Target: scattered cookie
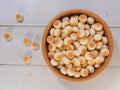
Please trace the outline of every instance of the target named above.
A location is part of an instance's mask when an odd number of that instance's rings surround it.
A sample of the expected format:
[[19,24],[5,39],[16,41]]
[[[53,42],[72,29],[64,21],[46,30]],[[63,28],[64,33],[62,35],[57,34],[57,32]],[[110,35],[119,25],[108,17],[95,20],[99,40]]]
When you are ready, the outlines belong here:
[[23,20],[23,16],[22,15],[18,13],[18,15],[17,13],[15,17],[17,22],[22,22]]
[[24,56],[23,59],[24,63],[29,64],[30,64],[31,60],[31,56]]
[[39,44],[37,42],[33,42],[32,41],[31,46],[34,50],[37,50],[39,48]]
[[23,39],[23,44],[26,46],[30,46],[31,45],[31,41],[30,38],[26,37]]
[[10,41],[12,38],[12,34],[10,32],[6,32],[6,34],[5,32],[3,36],[5,40]]

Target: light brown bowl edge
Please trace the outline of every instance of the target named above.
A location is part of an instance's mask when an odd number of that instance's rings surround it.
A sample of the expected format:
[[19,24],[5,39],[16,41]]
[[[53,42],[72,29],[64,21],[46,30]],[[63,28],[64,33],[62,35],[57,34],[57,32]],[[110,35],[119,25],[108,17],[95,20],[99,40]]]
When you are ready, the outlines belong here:
[[[108,65],[111,59],[113,52],[113,40],[112,35],[108,26],[107,25],[99,16],[92,12],[87,10],[79,9],[71,9],[73,10],[68,10],[61,13],[57,15],[49,22],[47,28],[46,26],[45,30],[43,34],[42,41],[42,48],[43,56],[46,62],[53,72],[55,73],[60,77],[67,80],[77,82],[89,80],[100,74]],[[54,67],[50,64],[49,59],[47,55],[48,50],[47,48],[46,37],[48,36],[49,30],[52,26],[52,23],[57,19],[59,19],[65,16],[70,16],[76,14],[81,14],[81,13],[85,14],[94,18],[95,18],[96,21],[102,23],[104,27],[105,31],[105,34],[108,38],[109,44],[108,42],[108,47],[110,51],[110,53],[108,57],[107,57],[105,61],[100,68],[96,70],[92,75],[91,73],[88,77],[82,78],[77,78],[79,79],[69,77],[69,76],[62,75],[59,71],[59,70]]]

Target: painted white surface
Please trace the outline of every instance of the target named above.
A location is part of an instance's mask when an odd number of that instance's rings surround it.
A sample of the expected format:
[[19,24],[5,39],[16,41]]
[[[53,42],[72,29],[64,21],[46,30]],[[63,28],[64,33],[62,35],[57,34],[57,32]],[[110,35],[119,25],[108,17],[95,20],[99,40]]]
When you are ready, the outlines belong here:
[[[120,77],[119,79],[120,73],[120,59],[119,61],[120,55],[119,56],[120,50],[120,40],[119,42],[120,34],[119,36],[120,30],[120,22],[119,18],[120,14],[119,10],[120,8],[120,0],[66,0],[23,0],[25,1],[17,0],[0,0],[0,54],[0,90],[57,90],[88,90],[120,90]],[[41,26],[46,26],[49,21],[57,14],[65,10],[71,9],[75,9],[76,8],[86,9],[94,12],[103,18],[109,26],[111,30],[113,36],[114,42],[114,53],[111,61],[107,69],[102,73],[98,76],[92,80],[84,82],[80,82],[78,83],[66,81],[56,76],[47,66],[42,56],[41,47],[41,39],[44,31],[44,27]],[[32,47],[25,47],[22,42],[23,38],[25,37],[27,33],[31,33],[32,31],[33,36],[31,39],[33,40],[36,35],[39,35],[40,39],[39,41],[40,45],[40,46],[39,50],[35,51],[30,48]],[[29,51],[30,51],[33,55],[31,64],[27,66],[23,63],[22,58],[24,54]],[[13,35],[13,40],[10,42],[5,41],[2,36],[6,31],[10,31]],[[19,23],[15,21],[15,17],[16,13],[21,13],[24,17],[24,21],[23,23]]]
[[[1,27],[0,30],[1,28],[0,33],[0,64],[16,64],[21,65],[23,64],[24,66],[24,62],[22,60],[23,56],[27,53],[29,52],[32,53],[32,59],[31,66],[32,64],[37,65],[41,65],[45,64],[43,60],[43,56],[42,58],[41,54],[42,56],[41,52],[42,54],[41,49],[41,43],[42,33],[44,29],[44,27],[11,27],[13,28],[9,27]],[[26,47],[23,43],[23,39],[29,35],[27,34],[32,34],[30,35],[31,41],[31,42],[34,41],[37,36],[40,38],[38,38],[39,44],[39,49],[37,50],[33,50],[31,47],[31,46]],[[11,41],[6,41],[3,37],[3,36],[6,31],[10,31],[11,32],[13,37]]]
[[[120,26],[119,22],[120,23],[119,17],[120,15],[120,11],[119,3],[120,5],[120,0],[86,0],[52,0],[21,0],[10,0],[12,1],[6,0],[0,0],[0,12],[1,10],[0,17],[0,24],[3,25],[37,25],[46,26],[48,22],[49,21],[50,21],[52,17],[53,17],[57,14],[65,10],[73,9],[78,8],[90,10],[94,12],[103,18],[107,23],[110,27],[118,27]],[[15,21],[15,17],[16,13],[22,13],[22,14],[24,17],[24,22],[20,24]]]
[[120,80],[119,76],[120,74],[119,70],[120,68],[118,67],[110,68],[112,67],[107,68],[104,72],[92,80],[85,82],[78,82],[80,83],[71,82],[64,80],[56,76],[52,71],[47,68],[49,67],[42,67],[36,66],[32,67],[28,66],[24,67],[15,66],[17,67],[7,66],[1,66],[0,69],[0,89],[3,90],[57,90],[55,89],[60,90],[93,90],[119,90],[120,88],[119,84]]
[[[6,27],[0,27],[0,55],[0,64],[11,64],[20,65],[24,65],[23,61],[22,60],[22,56],[23,58],[24,54],[30,51],[33,55],[31,65],[46,65],[46,63],[44,61],[42,54],[41,46],[42,42],[41,40],[42,38],[42,34],[44,31],[45,27],[12,27],[14,28]],[[120,59],[119,61],[120,55],[117,53],[120,53],[120,44],[119,40],[120,36],[119,34],[120,32],[119,30],[120,28],[110,28],[111,30],[112,36],[113,34],[114,44],[114,52],[113,57],[111,61],[110,66],[120,66]],[[25,37],[27,33],[32,33],[33,35],[34,36],[30,39],[33,40],[37,34],[38,36],[39,34],[40,39],[39,43],[40,47],[37,51],[34,50],[30,47],[28,47],[24,46],[23,42],[23,38]],[[2,36],[6,31],[7,29],[11,29],[10,31],[12,32],[13,36],[13,38],[11,42],[6,41]]]

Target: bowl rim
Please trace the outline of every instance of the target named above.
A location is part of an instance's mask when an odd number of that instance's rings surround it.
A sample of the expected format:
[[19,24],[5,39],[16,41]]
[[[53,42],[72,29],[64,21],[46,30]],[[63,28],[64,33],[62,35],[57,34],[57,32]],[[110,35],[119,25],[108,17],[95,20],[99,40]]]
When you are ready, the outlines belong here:
[[[95,77],[101,73],[108,65],[111,60],[113,52],[113,40],[111,32],[108,26],[102,18],[96,14],[90,11],[83,9],[73,9],[69,10],[66,10],[58,14],[54,17],[50,21],[45,29],[45,30],[42,37],[42,50],[43,56],[45,61],[49,67],[55,74],[64,79],[67,80],[75,82],[79,82],[89,80]],[[94,73],[89,75],[90,76],[83,78],[85,77],[78,78],[74,78],[61,74],[59,70],[50,64],[50,61],[47,55],[48,50],[47,48],[47,44],[46,40],[50,29],[52,27],[53,23],[56,19],[61,19],[63,17],[68,16],[75,15],[77,14],[87,14],[85,15],[93,17],[97,22],[103,23],[101,24],[103,25],[105,32],[105,36],[109,37],[108,38],[108,47],[110,52],[109,56],[105,59],[105,62],[99,67],[101,68],[96,69]]]

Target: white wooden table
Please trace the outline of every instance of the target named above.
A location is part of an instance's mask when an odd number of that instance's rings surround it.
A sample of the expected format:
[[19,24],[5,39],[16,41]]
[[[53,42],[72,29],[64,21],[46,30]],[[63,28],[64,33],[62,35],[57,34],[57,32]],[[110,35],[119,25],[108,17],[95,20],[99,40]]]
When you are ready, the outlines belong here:
[[[120,90],[120,54],[120,22],[120,0],[22,0],[0,0],[0,90]],[[40,44],[40,48],[37,52],[33,50],[29,47],[26,48],[22,43],[22,40],[24,37],[26,33],[33,33],[33,39],[36,35],[40,35],[40,40],[42,37],[43,32],[48,22],[57,14],[62,11],[70,9],[73,9],[76,8],[86,9],[94,12],[103,18],[106,22],[110,28],[113,36],[114,42],[114,52],[113,57],[109,65],[105,71],[101,74],[95,78],[89,81],[84,82],[80,82],[78,83],[66,81],[56,76],[48,67],[44,61],[41,50],[41,46]],[[29,51],[31,52],[33,56],[31,64],[26,66],[22,60],[23,55]],[[5,41],[2,37],[3,33],[7,31],[8,30],[9,30],[13,33],[14,39],[10,42]],[[23,23],[19,23],[15,21],[15,14],[17,13],[21,13],[24,17],[24,21]]]

